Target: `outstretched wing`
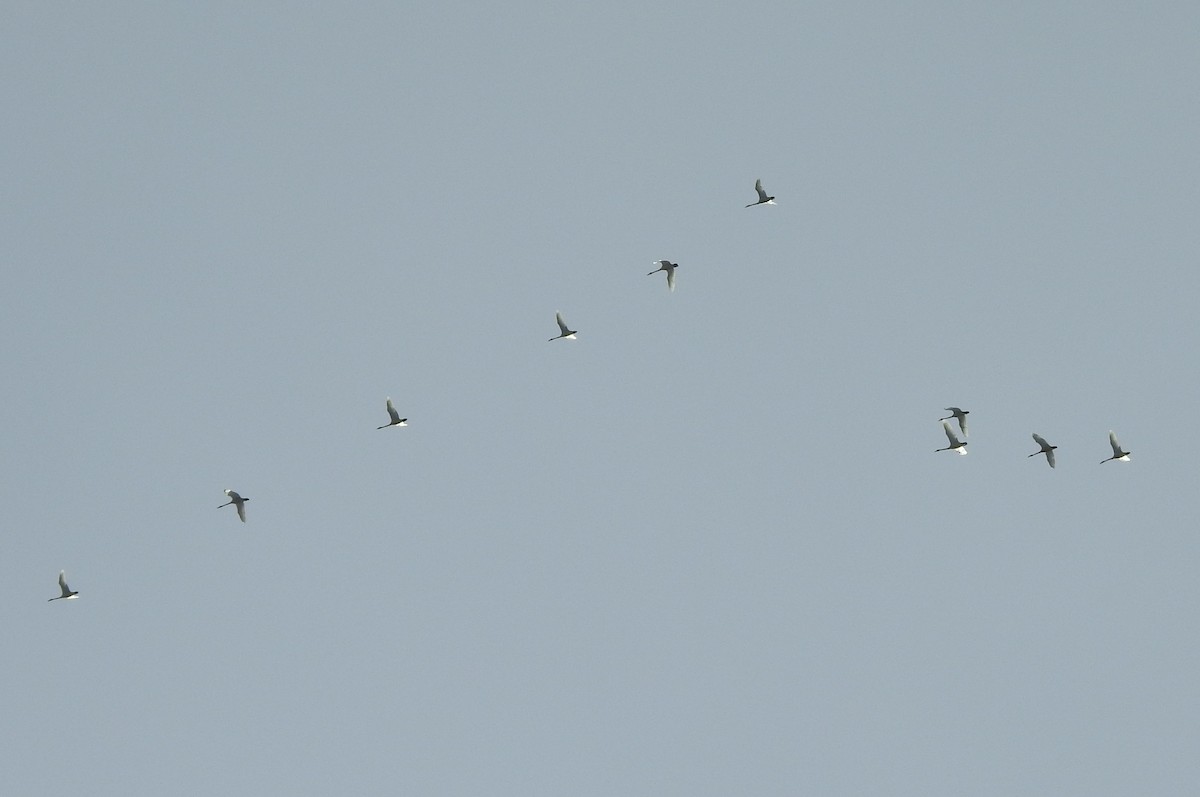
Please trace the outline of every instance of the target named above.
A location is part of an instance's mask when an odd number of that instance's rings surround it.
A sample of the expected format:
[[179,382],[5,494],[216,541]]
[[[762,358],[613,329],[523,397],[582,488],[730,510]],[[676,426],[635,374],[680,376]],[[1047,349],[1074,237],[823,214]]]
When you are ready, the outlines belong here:
[[244,501],[239,501],[235,503],[236,507],[237,513],[242,523],[246,522],[246,517],[245,510]]
[[400,422],[399,415],[392,401],[389,396],[386,403],[387,411],[393,424]]
[[1046,452],[1047,460],[1051,468],[1055,468],[1055,452],[1051,449],[1047,449]]
[[761,179],[756,179],[755,189],[759,197],[760,202],[768,202],[768,197],[762,186]]
[[667,283],[670,291],[673,291],[675,287],[675,278],[674,267],[667,269]]
[[564,320],[561,312],[556,312],[556,321],[563,335],[567,335],[569,333],[569,329]]
[[1110,430],[1109,437],[1111,447],[1113,451],[1114,457],[1121,457],[1124,453],[1114,432]]
[[957,420],[960,430],[964,436],[969,436],[966,417],[967,413],[960,408],[956,407],[946,407],[945,410],[951,413],[951,416]]
[[960,442],[954,433],[951,427],[947,421],[943,420],[942,425],[945,433],[952,447],[960,445]]
[[60,575],[58,581],[62,593],[62,597],[68,597],[70,594],[70,590],[65,580],[65,571],[60,571]]
[[1050,447],[1046,440],[1036,433],[1033,433],[1032,436],[1035,441],[1044,449],[1049,449]]

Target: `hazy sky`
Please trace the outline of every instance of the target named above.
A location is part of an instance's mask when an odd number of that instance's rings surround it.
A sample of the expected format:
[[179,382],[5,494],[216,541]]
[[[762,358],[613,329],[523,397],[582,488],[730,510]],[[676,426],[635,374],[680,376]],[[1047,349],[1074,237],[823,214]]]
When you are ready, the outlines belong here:
[[[1196,3],[794,3],[753,3],[161,4],[8,3],[0,13],[0,92],[4,113],[0,405],[5,411],[1,596],[7,636],[0,662],[0,789],[8,794],[117,795],[1078,795],[1187,794],[1200,789],[1200,600],[1196,449],[1200,84]],[[948,453],[938,419],[951,404],[971,410],[970,457]],[[1055,471],[1035,457],[1034,431],[1060,446]],[[222,504],[226,487],[249,497],[246,525]],[[378,432],[388,395],[411,425]],[[680,263],[674,294],[651,268],[660,257]],[[1133,461],[1101,465],[1115,428]],[[758,177],[779,204],[745,210]],[[62,568],[80,599],[49,603]],[[579,339],[549,343],[560,309]]]

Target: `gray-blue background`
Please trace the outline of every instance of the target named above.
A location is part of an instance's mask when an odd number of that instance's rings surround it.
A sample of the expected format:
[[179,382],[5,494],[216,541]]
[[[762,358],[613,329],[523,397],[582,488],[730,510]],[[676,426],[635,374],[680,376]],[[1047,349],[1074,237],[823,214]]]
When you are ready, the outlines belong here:
[[[0,783],[7,794],[836,795],[1186,794],[1200,788],[1196,470],[1197,357],[1198,7],[1191,3],[765,3],[267,4],[8,4],[0,14],[0,99],[3,103],[0,407],[4,411]],[[971,409],[970,457],[936,454],[946,405]],[[1057,470],[1031,458],[1033,430],[1060,446]],[[660,257],[681,263],[675,294],[646,273]],[[250,498],[246,525],[221,504],[226,486]],[[377,432],[389,394],[411,426]],[[80,600],[47,604],[63,567]],[[780,204],[745,210],[758,176]],[[1103,465],[1110,428],[1134,460]],[[560,309],[580,339],[548,344]]]

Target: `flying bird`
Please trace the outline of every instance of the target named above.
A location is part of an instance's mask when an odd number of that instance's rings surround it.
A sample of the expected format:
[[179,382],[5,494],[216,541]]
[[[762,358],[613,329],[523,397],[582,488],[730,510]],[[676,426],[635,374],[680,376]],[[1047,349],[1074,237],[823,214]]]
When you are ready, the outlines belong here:
[[232,504],[236,505],[237,513],[243,524],[246,520],[244,504],[250,499],[241,497],[238,493],[230,489],[226,489],[224,492],[230,499],[230,501],[219,506],[219,508]]
[[941,419],[938,419],[944,421],[953,418],[957,419],[960,430],[964,437],[969,436],[966,416],[969,412],[956,407],[949,407],[944,409],[952,414]]
[[1101,464],[1113,460],[1126,461],[1130,461],[1130,452],[1123,450],[1120,445],[1114,432],[1110,430],[1109,435],[1109,439],[1113,452],[1113,456],[1107,459],[1102,460]]
[[561,332],[559,336],[549,339],[551,341],[562,338],[569,339],[575,339],[576,331],[570,330],[566,324],[561,313],[562,312],[556,312],[556,320]]
[[750,204],[746,206],[747,208],[762,204],[775,204],[774,200],[775,197],[767,195],[762,186],[761,179],[756,180],[755,189],[759,197],[758,201]]
[[386,403],[386,409],[391,419],[389,423],[376,428],[383,429],[393,426],[407,426],[407,418],[400,418],[399,414],[396,410],[390,397],[388,397]]
[[666,260],[653,261],[661,267],[647,274],[649,276],[662,271],[666,271],[667,277],[667,284],[670,291],[673,291],[675,286],[675,276],[674,272],[678,265]]
[[1033,433],[1032,438],[1040,445],[1040,450],[1027,456],[1032,457],[1044,453],[1051,468],[1055,468],[1055,457],[1054,450],[1058,447],[1049,444],[1046,440],[1036,433]]
[[968,443],[960,441],[957,437],[949,424],[943,418],[942,425],[949,442],[948,447],[935,450],[935,453],[941,451],[954,450],[961,455],[966,455],[968,452],[966,448]]
[[63,599],[75,599],[79,593],[75,591],[70,590],[65,580],[65,571],[60,571],[58,582],[62,593],[60,596],[53,598],[47,600],[51,601]]

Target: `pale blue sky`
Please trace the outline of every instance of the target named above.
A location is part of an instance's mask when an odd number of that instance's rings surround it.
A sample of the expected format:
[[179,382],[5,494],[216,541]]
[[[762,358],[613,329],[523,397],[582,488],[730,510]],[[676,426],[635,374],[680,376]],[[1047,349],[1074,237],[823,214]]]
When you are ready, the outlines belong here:
[[[1196,452],[1200,80],[1195,45],[1200,9],[1191,3],[767,3],[379,4],[8,4],[0,13],[0,95],[5,111],[0,405],[7,412],[0,596],[8,635],[0,663],[4,792],[73,794],[840,795],[1184,794],[1200,788]],[[971,409],[970,457],[940,453],[942,407]],[[1035,430],[1060,447],[1057,470],[1030,458]],[[228,486],[250,498],[246,525],[219,505]],[[389,394],[411,426],[376,432]],[[1115,428],[1134,461],[1100,466]],[[661,257],[680,263],[674,294],[650,271]],[[63,567],[80,599],[48,603]],[[779,205],[746,210],[759,176]],[[560,309],[580,339],[549,343]]]

